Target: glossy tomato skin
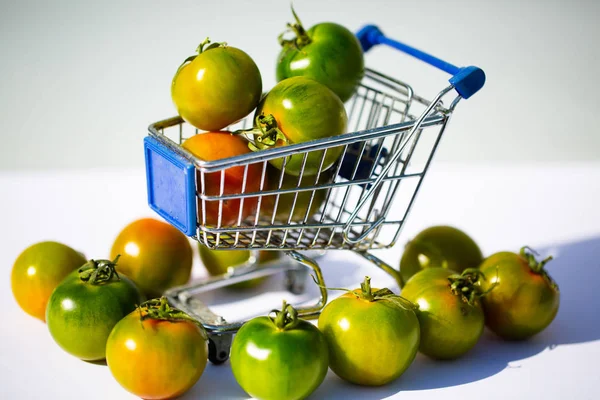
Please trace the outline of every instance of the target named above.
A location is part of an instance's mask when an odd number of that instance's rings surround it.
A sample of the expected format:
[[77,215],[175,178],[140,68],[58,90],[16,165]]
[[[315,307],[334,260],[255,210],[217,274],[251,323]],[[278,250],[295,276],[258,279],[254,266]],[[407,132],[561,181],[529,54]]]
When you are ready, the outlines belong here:
[[339,377],[354,384],[370,386],[378,386],[386,384],[394,380],[404,373],[412,363],[418,351],[420,336],[419,324],[414,311],[380,300],[371,302],[358,298],[350,292],[331,301],[324,309],[319,317],[318,326],[327,339],[330,357],[330,367]]
[[462,299],[459,295],[452,293],[448,278],[456,272],[449,270],[448,268],[427,268],[419,272],[409,279],[402,290],[402,296],[419,306],[417,313],[421,330],[420,352],[432,358],[439,359],[455,359],[465,354],[476,345],[484,330],[484,314],[480,300],[475,298],[471,305]]
[[29,314],[45,322],[46,307],[52,292],[68,274],[85,264],[86,260],[83,255],[70,247],[58,242],[47,241],[37,243],[28,247],[19,255],[14,264],[11,273],[11,286],[14,297],[21,308]]
[[113,376],[124,389],[144,399],[170,399],[181,395],[191,388],[198,380],[206,367],[208,354],[208,345],[201,328],[189,321],[170,321],[151,319],[140,320],[140,312],[136,310],[121,320],[114,328],[109,336],[106,348],[106,357],[108,366]]
[[[275,209],[275,204],[277,201],[277,208],[275,212],[275,216],[276,220],[287,222],[291,214],[291,221],[298,222],[304,221],[305,215],[308,220],[314,216],[326,199],[328,190],[326,188],[314,191],[299,191],[296,197],[296,193],[286,193],[280,194],[278,200],[276,195],[267,196],[263,196],[263,202],[261,206],[261,214],[270,220]],[[288,189],[292,189],[297,187],[304,188],[330,182],[333,174],[333,168],[323,172],[317,181],[316,176],[303,176],[298,187],[298,177],[292,175],[284,174],[282,182],[280,187],[281,171],[271,166],[267,169],[269,180],[268,190]]]
[[[246,141],[240,137],[227,132],[209,132],[197,134],[187,140],[181,145],[197,157],[205,161],[213,161],[245,154],[250,152]],[[262,163],[254,163],[249,165],[246,172],[245,166],[237,166],[224,169],[224,183],[223,194],[235,194],[257,192],[261,189],[262,169]],[[242,220],[255,213],[258,202],[258,196],[245,198],[242,205],[241,199],[235,199],[223,200],[221,222],[221,226],[228,226],[237,224],[241,208]],[[198,220],[206,225],[217,226],[219,222],[219,201],[203,201],[198,198]],[[202,191],[202,181],[204,185],[204,194],[211,196],[221,195],[221,171],[210,173],[204,173],[198,172],[199,192]],[[263,185],[268,185],[266,176]],[[247,175],[244,185],[244,176],[245,172]]]
[[173,226],[164,222],[150,218],[144,218],[133,221],[129,224],[119,233],[114,242],[111,251],[111,258],[121,255],[116,268],[119,273],[123,273],[135,282],[144,294],[149,298],[157,297],[169,288],[187,283],[190,278],[193,259],[192,248],[187,237]]
[[497,286],[482,299],[486,317],[486,324],[490,329],[501,337],[508,340],[521,340],[529,338],[543,331],[554,319],[559,309],[560,293],[557,284],[548,276],[532,271],[528,264],[527,260],[520,255],[510,252],[500,252],[487,257],[481,265],[480,269],[488,279],[482,286],[485,291],[492,284],[497,282]]
[[338,95],[343,102],[347,101],[356,90],[364,74],[364,60],[362,48],[356,36],[346,28],[338,24],[326,22],[317,24],[308,30],[307,34],[311,42],[299,49],[292,46],[284,46],[279,56],[276,73],[277,82],[293,76],[304,76],[315,80],[327,86]]
[[114,326],[138,305],[145,301],[144,297],[133,282],[121,273],[120,279],[98,284],[92,284],[81,280],[78,271],[74,271],[55,289],[50,298],[47,306],[46,317],[48,328],[52,337],[61,348],[70,354],[83,360],[91,361],[104,359],[107,340]]
[[248,115],[258,105],[262,92],[262,82],[259,70],[250,56],[241,50],[234,47],[227,46],[209,49],[199,54],[190,62],[185,63],[179,68],[172,81],[171,94],[179,115],[185,120],[197,128],[208,131],[220,130]]
[[[325,86],[311,79],[304,77],[291,77],[276,84],[268,94],[262,100],[257,109],[255,117],[262,114],[266,115],[273,115],[279,128],[288,140],[290,144],[306,142],[342,134],[346,132],[348,119],[344,106],[338,96]],[[307,157],[304,170],[304,175],[315,175],[318,171],[325,150],[311,151]],[[285,173],[299,177],[305,153],[299,153],[289,157],[285,166]],[[323,162],[322,171],[330,168],[340,156],[343,150],[343,146],[328,149]],[[272,165],[281,170],[284,165],[284,158],[278,158],[269,161]],[[285,146],[284,142],[280,141],[274,147]],[[270,148],[263,144],[257,143],[259,148]]]
[[306,398],[321,384],[325,377],[328,369],[328,356],[327,345],[322,333],[311,323],[301,320],[295,328],[288,330],[279,330],[268,317],[258,317],[245,323],[234,337],[231,350],[230,361],[233,373],[238,383],[250,396],[260,399],[296,400]]
[[418,234],[406,245],[400,263],[400,273],[404,282],[408,281],[413,275],[425,268],[434,267],[442,267],[460,273],[469,268],[477,268],[483,259],[482,253],[476,242],[468,235],[460,229],[450,226],[441,225],[429,227]]

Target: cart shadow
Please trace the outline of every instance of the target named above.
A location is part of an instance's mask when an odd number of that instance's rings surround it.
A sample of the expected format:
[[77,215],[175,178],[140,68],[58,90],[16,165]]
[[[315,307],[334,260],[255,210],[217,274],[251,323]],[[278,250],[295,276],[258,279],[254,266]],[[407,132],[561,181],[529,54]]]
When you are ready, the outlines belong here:
[[424,390],[454,386],[481,380],[494,375],[507,368],[518,368],[521,361],[545,351],[551,351],[558,346],[600,340],[600,319],[597,311],[600,307],[600,299],[596,292],[597,272],[600,268],[600,236],[586,240],[537,249],[543,255],[554,255],[555,259],[548,264],[547,269],[559,286],[561,293],[561,302],[558,314],[553,322],[545,331],[529,340],[521,342],[511,342],[503,341],[487,330],[475,348],[461,359],[449,362],[435,361],[419,354],[409,369],[396,381],[384,387],[374,388],[360,387],[346,383],[331,373],[311,398],[344,399],[348,397],[366,399],[380,399],[402,391]]

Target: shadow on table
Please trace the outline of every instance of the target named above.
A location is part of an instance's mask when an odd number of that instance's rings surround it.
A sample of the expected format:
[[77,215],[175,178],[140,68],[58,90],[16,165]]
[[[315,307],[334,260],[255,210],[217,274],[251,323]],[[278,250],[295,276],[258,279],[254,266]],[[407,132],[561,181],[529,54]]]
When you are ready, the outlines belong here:
[[597,314],[600,307],[600,298],[597,294],[598,276],[600,269],[600,236],[586,240],[537,249],[543,255],[554,255],[555,259],[547,265],[547,270],[557,283],[561,292],[561,301],[559,311],[553,323],[543,332],[527,341],[521,342],[507,342],[499,339],[487,330],[477,346],[461,359],[449,362],[434,361],[419,354],[414,362],[401,378],[387,386],[378,388],[364,388],[348,384],[336,377],[327,379],[319,389],[313,394],[312,398],[343,399],[349,398],[380,399],[402,391],[421,390],[454,386],[476,381],[492,376],[507,368],[519,368],[520,361],[546,350],[550,351],[559,345],[588,342],[600,339],[600,319]]

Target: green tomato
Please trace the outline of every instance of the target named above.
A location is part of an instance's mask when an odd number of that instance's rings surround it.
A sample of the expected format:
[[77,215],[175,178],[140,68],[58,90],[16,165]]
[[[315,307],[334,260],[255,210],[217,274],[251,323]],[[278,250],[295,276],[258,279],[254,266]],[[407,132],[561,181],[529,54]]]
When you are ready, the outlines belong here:
[[529,338],[543,331],[554,319],[559,309],[560,293],[558,286],[543,267],[551,258],[538,262],[532,252],[527,252],[528,248],[524,247],[519,254],[511,252],[501,252],[493,254],[484,260],[480,267],[481,272],[488,278],[482,286],[485,291],[493,284],[497,286],[482,299],[486,320],[486,325],[494,332],[504,339],[513,340],[521,340]]
[[323,382],[328,369],[328,352],[326,340],[318,328],[306,321],[298,319],[296,310],[284,302],[284,306],[273,319],[265,316],[257,317],[245,323],[234,337],[231,349],[230,360],[232,370],[235,378],[240,385],[249,395],[258,399],[296,400],[306,398]]
[[387,289],[377,290],[370,287],[370,281],[367,277],[361,288],[345,294],[331,301],[323,310],[319,317],[318,326],[326,337],[330,356],[330,367],[340,378],[355,384],[373,386],[384,385],[394,380],[404,373],[412,363],[418,351],[420,336],[419,323],[413,306]]
[[[348,120],[347,114],[343,104],[337,95],[325,86],[318,82],[306,77],[293,77],[284,80],[275,85],[263,99],[256,110],[254,134],[258,136],[254,150],[259,150],[320,139],[342,134],[346,132]],[[304,176],[317,174],[323,157],[323,164],[320,170],[327,170],[335,163],[342,153],[344,146],[339,146],[325,150],[321,150],[309,152],[304,167]],[[281,170],[285,167],[285,173],[299,177],[304,159],[306,153],[298,153],[285,158],[277,158],[269,161],[272,165]]]
[[360,43],[354,34],[346,28],[338,24],[329,22],[316,24],[307,31],[305,31],[295,13],[296,23],[290,26],[297,36],[291,40],[280,40],[283,47],[278,59],[276,74],[278,82],[293,76],[304,76],[315,80],[327,86],[337,94],[343,102],[347,101],[355,92],[364,74],[364,57]]
[[51,335],[55,342],[64,350],[70,354],[81,359],[91,361],[104,359],[107,340],[115,324],[132,311],[144,301],[144,297],[132,281],[122,274],[117,275],[114,269],[115,263],[105,260],[91,260],[78,270],[68,275],[62,283],[55,289],[50,297],[46,311],[46,322]]
[[430,357],[438,359],[455,359],[465,354],[476,345],[484,330],[484,312],[480,301],[475,295],[471,300],[468,295],[478,289],[476,283],[479,277],[475,275],[459,277],[455,272],[448,269],[439,267],[423,269],[408,280],[402,290],[402,296],[419,306],[417,313],[421,330],[420,352]]
[[405,284],[413,275],[425,268],[436,267],[447,268],[458,273],[468,268],[477,268],[482,261],[483,257],[480,249],[474,240],[464,232],[454,227],[448,226],[432,226],[422,231],[407,243],[400,262],[400,274]]

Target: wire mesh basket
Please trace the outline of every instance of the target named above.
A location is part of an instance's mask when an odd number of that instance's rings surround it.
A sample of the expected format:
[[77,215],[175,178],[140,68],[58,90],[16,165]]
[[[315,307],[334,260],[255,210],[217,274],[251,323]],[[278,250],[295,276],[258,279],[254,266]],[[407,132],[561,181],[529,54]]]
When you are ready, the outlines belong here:
[[[409,54],[451,74],[450,84],[431,100],[421,97],[406,83],[368,69],[355,94],[345,105],[348,116],[348,133],[317,140],[272,148],[214,161],[200,160],[180,145],[199,131],[176,116],[150,125],[145,145],[149,206],[169,222],[210,249],[284,250],[297,263],[313,271],[320,283],[324,286],[318,265],[299,251],[322,250],[353,250],[400,280],[398,271],[367,252],[373,249],[389,248],[395,244],[453,111],[462,98],[468,98],[483,86],[486,76],[478,67],[459,68],[404,44],[385,37],[376,26],[363,27],[357,35],[365,52],[377,44],[385,44]],[[223,354],[240,323],[231,324],[211,313],[207,307],[190,299],[195,292],[222,285],[217,278],[171,290],[169,300],[199,319],[213,336],[211,361],[227,359]],[[322,290],[318,303],[299,310],[302,317],[315,316],[327,301],[327,290]],[[241,186],[232,191],[226,184],[226,171],[232,168],[243,171]],[[289,156],[303,156],[300,171],[291,178],[285,173]],[[249,117],[225,129],[232,131],[251,127],[253,122]],[[337,161],[328,169],[322,168],[329,152],[340,152]],[[292,274],[288,286],[293,290],[298,284],[297,267],[287,267]],[[270,272],[271,266],[257,269],[250,265],[250,277]],[[231,270],[225,277],[233,282],[248,271],[238,272]],[[281,159],[282,169],[271,168],[270,161]],[[283,268],[280,262],[275,270]]]

